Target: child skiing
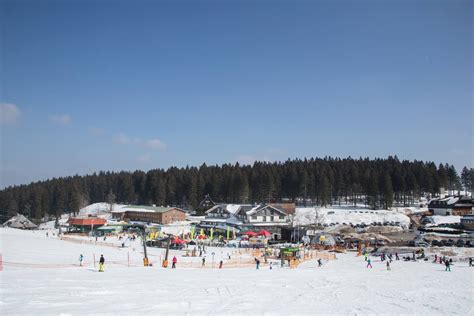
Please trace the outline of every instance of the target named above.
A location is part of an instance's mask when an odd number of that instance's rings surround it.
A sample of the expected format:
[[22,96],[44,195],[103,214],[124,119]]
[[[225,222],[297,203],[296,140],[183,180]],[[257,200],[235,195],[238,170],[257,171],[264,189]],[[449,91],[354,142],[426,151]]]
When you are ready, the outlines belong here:
[[395,253],[396,258],[397,262],[399,259],[398,252]]
[[202,260],[202,267],[206,266],[205,265],[205,257],[203,257]]
[[172,260],[172,269],[175,269],[176,267],[177,259],[175,255]]
[[445,268],[446,266],[445,271],[449,271],[449,272],[451,271],[450,266],[451,264],[449,260],[445,260]]
[[270,262],[269,269],[272,270],[272,262]]
[[318,264],[318,267],[321,267],[322,266],[322,262],[321,259],[319,259],[317,260]]
[[219,265],[219,269],[222,269],[223,265],[223,260],[220,260]]
[[259,259],[255,258],[256,268],[258,271],[260,264],[260,263]]
[[371,262],[370,258],[368,258],[367,263],[367,268],[370,268],[368,267],[373,268],[371,264]]
[[81,267],[83,265],[83,261],[84,257],[81,253],[79,257],[79,263]]
[[388,260],[386,263],[386,266],[388,271],[391,270],[390,263]]
[[99,262],[99,272],[104,272],[104,268],[105,260],[103,255],[101,253],[101,256]]

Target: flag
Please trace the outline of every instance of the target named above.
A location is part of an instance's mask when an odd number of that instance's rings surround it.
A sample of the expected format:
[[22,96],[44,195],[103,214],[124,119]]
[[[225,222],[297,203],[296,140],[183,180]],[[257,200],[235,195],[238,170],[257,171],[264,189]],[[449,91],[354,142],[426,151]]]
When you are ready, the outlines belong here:
[[213,228],[211,228],[210,231],[210,238],[212,241],[213,237]]

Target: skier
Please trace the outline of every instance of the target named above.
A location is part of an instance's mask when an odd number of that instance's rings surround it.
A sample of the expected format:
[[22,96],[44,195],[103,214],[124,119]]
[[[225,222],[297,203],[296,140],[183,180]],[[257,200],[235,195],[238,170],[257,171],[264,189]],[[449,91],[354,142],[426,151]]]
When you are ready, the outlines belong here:
[[177,259],[175,255],[172,260],[172,269],[176,268]]
[[104,272],[104,266],[105,260],[103,255],[101,253],[101,256],[99,262],[99,272]]
[[222,269],[223,264],[223,260],[220,260],[219,265],[219,269]]
[[368,258],[367,263],[367,268],[370,268],[368,267],[373,268],[371,264],[371,262],[370,258]]
[[321,259],[319,259],[317,260],[318,264],[318,267],[321,267],[322,266],[322,262]]
[[365,261],[368,261],[368,254],[369,253],[365,252],[364,257],[365,257]]
[[47,232],[46,231],[46,236],[49,237],[49,233]]
[[386,263],[387,270],[391,270],[390,266],[390,262],[388,260]]
[[449,260],[445,260],[445,268],[446,266],[445,271],[451,271],[450,267],[451,263],[450,264]]
[[202,267],[206,266],[205,265],[205,257],[203,257],[202,260]]
[[255,257],[256,269],[259,269],[260,263],[260,261],[256,258]]
[[272,270],[272,262],[270,262],[269,269]]
[[473,258],[469,258],[469,267],[472,267],[473,265]]
[[397,262],[399,259],[398,252],[395,253],[396,258]]
[[390,261],[390,264],[393,260],[392,254],[389,254],[388,257]]
[[80,266],[84,265],[83,264],[83,260],[84,256],[81,254],[80,253],[79,260]]
[[434,263],[437,263],[437,254],[435,254],[434,261]]

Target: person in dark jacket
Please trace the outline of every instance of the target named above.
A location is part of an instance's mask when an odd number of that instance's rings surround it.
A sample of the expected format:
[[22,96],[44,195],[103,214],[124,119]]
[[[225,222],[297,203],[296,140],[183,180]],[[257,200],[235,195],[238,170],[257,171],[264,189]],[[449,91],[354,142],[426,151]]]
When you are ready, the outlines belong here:
[[445,268],[446,266],[445,271],[451,271],[450,267],[451,265],[450,261],[449,260],[445,260]]
[[102,253],[99,261],[99,272],[104,272],[104,268],[105,260],[104,255],[103,257]]

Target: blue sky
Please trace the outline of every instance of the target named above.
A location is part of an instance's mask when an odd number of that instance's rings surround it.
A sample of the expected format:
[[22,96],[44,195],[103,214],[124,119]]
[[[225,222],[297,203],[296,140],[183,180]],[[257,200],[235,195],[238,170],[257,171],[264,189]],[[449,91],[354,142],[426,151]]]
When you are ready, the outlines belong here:
[[320,156],[384,157],[397,154],[400,158],[452,163],[458,168],[473,165],[473,120],[472,1],[143,1],[0,1],[1,53],[0,74],[2,187],[59,176],[90,173],[101,170],[146,170],[150,168],[235,162],[250,163],[255,160],[284,160],[288,158]]

